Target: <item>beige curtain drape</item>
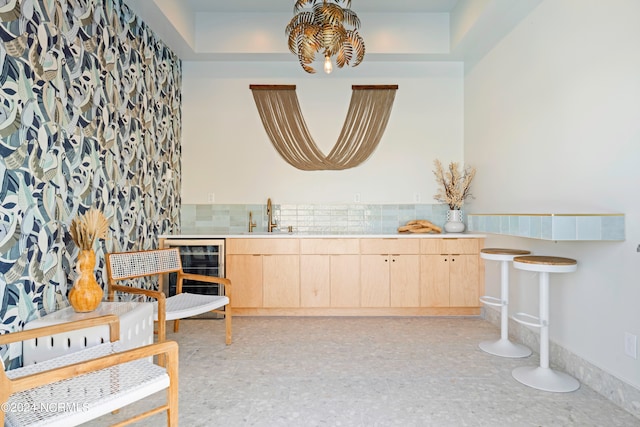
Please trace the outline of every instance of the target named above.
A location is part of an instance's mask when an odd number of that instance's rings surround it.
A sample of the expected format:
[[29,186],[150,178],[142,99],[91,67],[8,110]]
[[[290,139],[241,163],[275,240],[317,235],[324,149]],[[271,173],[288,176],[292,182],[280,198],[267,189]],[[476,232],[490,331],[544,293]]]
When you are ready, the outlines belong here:
[[296,85],[250,85],[256,105],[265,129],[275,149],[290,165],[302,170],[342,170],[352,168],[361,164],[371,155],[378,145],[386,127],[391,111],[398,85],[352,86],[352,96],[348,112],[340,135],[336,144],[327,156],[318,148],[310,134],[302,115],[295,90]]

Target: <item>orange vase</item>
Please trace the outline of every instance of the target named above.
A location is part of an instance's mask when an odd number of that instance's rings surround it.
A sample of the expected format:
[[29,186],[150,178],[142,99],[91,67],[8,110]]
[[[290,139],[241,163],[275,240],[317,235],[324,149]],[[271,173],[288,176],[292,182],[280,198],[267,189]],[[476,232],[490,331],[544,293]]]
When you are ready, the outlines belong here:
[[94,250],[82,250],[78,256],[77,265],[78,277],[69,293],[69,302],[76,312],[90,312],[98,308],[103,298],[104,292],[97,282],[94,273],[94,269],[96,260]]

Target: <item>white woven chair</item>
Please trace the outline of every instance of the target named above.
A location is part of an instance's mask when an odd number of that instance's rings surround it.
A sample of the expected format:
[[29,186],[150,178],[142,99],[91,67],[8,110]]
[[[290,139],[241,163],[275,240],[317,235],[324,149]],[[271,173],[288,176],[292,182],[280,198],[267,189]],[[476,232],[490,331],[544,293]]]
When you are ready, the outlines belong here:
[[[178,332],[179,326],[179,319],[185,318],[212,311],[224,315],[226,329],[225,344],[231,344],[232,336],[231,282],[225,278],[193,274],[183,272],[180,257],[179,248],[173,248],[131,252],[109,253],[106,258],[109,293],[109,299],[113,302],[116,291],[147,296],[156,300],[154,308],[154,320],[158,322],[158,341],[164,341],[166,337],[165,321],[174,320],[174,332]],[[131,286],[116,284],[120,281],[150,276],[160,276],[159,284],[162,284],[162,276],[168,273],[177,273],[176,295],[167,298],[161,289],[157,290],[143,289]],[[223,284],[225,295],[207,295],[187,293],[182,293],[182,285],[184,279],[210,283]]]
[[[119,352],[119,318],[113,314],[104,316],[1,335],[0,345],[28,340],[106,324],[110,325],[110,338],[109,342],[35,364],[5,372],[4,367],[0,376],[0,422],[5,426],[75,426],[107,414],[159,391],[167,389],[167,400],[165,404],[133,417],[119,425],[125,425],[167,410],[167,426],[178,426],[178,345],[173,340]],[[156,355],[164,357],[165,367],[154,364],[151,358]]]

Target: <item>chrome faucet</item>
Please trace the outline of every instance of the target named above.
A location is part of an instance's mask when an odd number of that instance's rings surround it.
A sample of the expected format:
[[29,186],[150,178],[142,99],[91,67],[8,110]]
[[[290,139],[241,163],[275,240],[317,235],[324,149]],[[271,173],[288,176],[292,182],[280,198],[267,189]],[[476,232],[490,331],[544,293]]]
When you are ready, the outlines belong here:
[[254,220],[253,222],[252,211],[250,211],[249,214],[249,225],[248,229],[249,233],[252,233],[254,228],[256,227],[256,224]]
[[268,198],[267,205],[268,228],[268,232],[272,232],[277,226],[277,223],[273,221],[273,214],[272,203],[270,198]]

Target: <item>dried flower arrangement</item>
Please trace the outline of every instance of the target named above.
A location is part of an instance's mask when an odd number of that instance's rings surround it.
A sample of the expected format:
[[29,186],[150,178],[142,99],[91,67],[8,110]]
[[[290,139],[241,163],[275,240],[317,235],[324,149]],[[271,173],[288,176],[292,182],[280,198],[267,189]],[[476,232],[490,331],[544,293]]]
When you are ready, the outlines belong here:
[[434,163],[435,167],[434,173],[437,182],[440,186],[438,193],[434,197],[435,200],[448,204],[451,210],[459,210],[463,205],[466,198],[471,197],[470,188],[471,184],[476,172],[475,168],[468,167],[464,167],[462,174],[458,169],[458,163],[454,162],[450,163],[447,171],[445,172],[440,161],[437,158]]
[[106,233],[108,229],[108,222],[102,212],[94,208],[92,208],[82,216],[77,217],[72,220],[70,227],[70,232],[73,242],[82,250],[92,250],[95,239],[102,239],[106,238]]

